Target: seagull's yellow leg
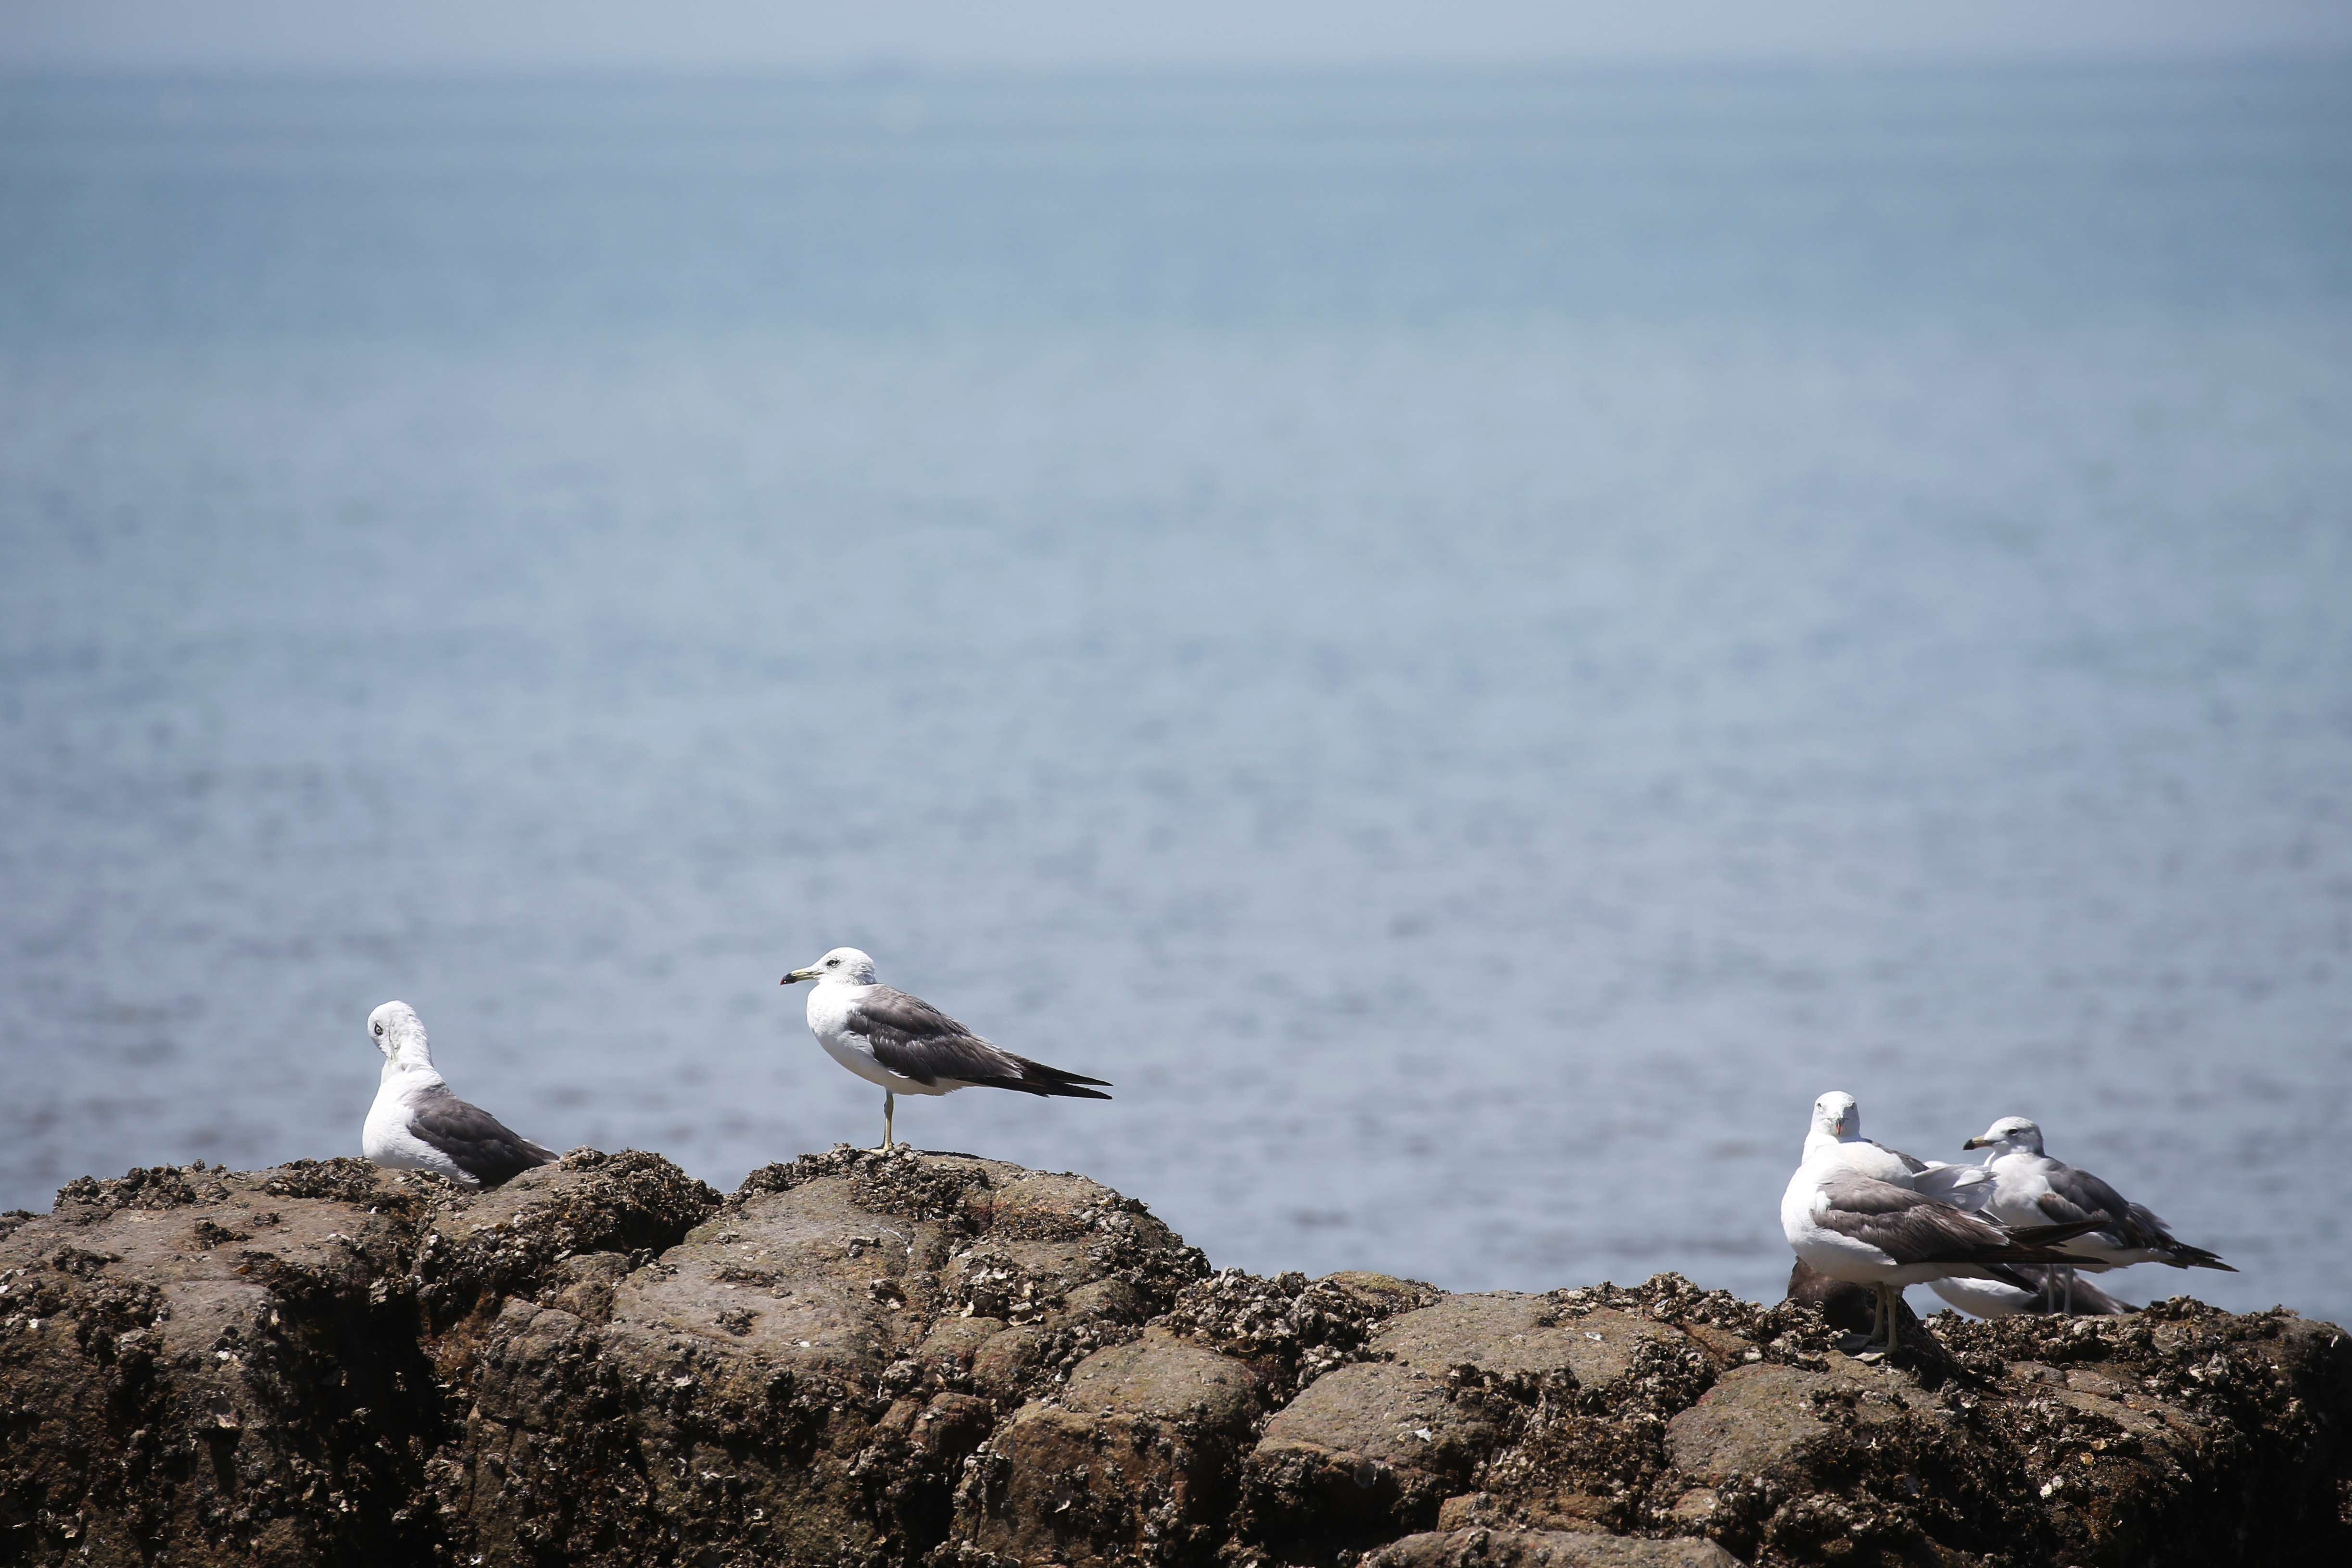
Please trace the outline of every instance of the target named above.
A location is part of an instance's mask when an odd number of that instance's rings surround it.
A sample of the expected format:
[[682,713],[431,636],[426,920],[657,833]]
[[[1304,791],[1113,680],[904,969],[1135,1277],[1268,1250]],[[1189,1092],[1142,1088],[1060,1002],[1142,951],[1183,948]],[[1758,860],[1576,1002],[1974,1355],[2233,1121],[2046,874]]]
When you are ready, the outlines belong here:
[[886,1089],[885,1100],[885,1137],[880,1147],[881,1152],[887,1152],[893,1145],[893,1124],[895,1106],[895,1092]]

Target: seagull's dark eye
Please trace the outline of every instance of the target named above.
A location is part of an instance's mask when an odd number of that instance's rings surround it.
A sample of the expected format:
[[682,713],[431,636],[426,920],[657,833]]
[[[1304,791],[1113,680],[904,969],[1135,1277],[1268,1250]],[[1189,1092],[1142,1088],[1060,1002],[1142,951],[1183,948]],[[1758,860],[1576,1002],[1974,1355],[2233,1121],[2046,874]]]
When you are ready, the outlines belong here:
[[826,962],[826,967],[834,967],[838,965],[839,959],[828,959]]
[[374,1034],[380,1037],[384,1033],[383,1026],[380,1022],[373,1026],[373,1030]]

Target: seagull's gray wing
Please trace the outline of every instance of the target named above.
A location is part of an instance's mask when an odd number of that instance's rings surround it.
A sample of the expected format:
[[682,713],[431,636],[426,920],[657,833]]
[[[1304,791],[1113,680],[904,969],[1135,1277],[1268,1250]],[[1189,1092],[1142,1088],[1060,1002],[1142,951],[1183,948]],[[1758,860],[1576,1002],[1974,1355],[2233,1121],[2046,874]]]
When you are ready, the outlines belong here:
[[2050,1247],[2055,1242],[2095,1226],[2095,1221],[2074,1226],[2038,1226],[2014,1234],[1925,1194],[1848,1172],[1839,1172],[1821,1183],[1828,1203],[1814,1217],[1825,1228],[1872,1246],[1897,1263],[1962,1263],[1979,1266],[2025,1290],[2034,1289],[2032,1282],[2000,1266],[2011,1262],[2063,1263],[2069,1259]]
[[2103,1227],[2119,1231],[2128,1222],[2130,1205],[2112,1186],[2089,1173],[2053,1161],[2043,1173],[2050,1190],[2037,1198],[2037,1205],[2057,1224],[2094,1216],[2103,1221]]
[[2184,1243],[2172,1237],[2162,1220],[2144,1206],[2137,1204],[2128,1205],[2126,1226],[2123,1232],[2127,1241],[2164,1254],[2154,1260],[2177,1268],[2199,1267],[2234,1272],[2234,1267],[2224,1263],[2215,1252]]
[[1822,1189],[1829,1203],[1815,1216],[1822,1227],[1865,1243],[1903,1263],[1972,1260],[1980,1250],[2005,1248],[2009,1238],[1996,1227],[1922,1194],[1849,1172],[1841,1172],[1822,1181]]
[[415,1135],[446,1154],[459,1168],[487,1185],[497,1185],[529,1169],[558,1160],[556,1152],[520,1135],[486,1111],[459,1099],[445,1085],[436,1085],[416,1093],[410,1105],[409,1128]]
[[893,1072],[929,1086],[942,1077],[976,1083],[1020,1074],[1008,1055],[925,1001],[890,987],[877,985],[849,1009],[845,1026],[869,1040],[877,1061]]
[[1000,1048],[919,998],[887,986],[876,986],[851,1006],[844,1026],[867,1039],[879,1064],[893,1072],[929,1086],[941,1078],[1040,1095],[1109,1099],[1108,1095],[1073,1086],[1105,1082],[1040,1064]]
[[2099,1233],[2121,1247],[2139,1249],[2160,1255],[2153,1259],[2178,1268],[2200,1267],[2235,1272],[2217,1254],[2181,1243],[2171,1235],[2162,1219],[2144,1205],[2129,1203],[2108,1184],[2086,1172],[2063,1164],[2047,1175],[2051,1189],[2037,1199],[2037,1207],[2054,1220],[2066,1221],[2095,1213]]

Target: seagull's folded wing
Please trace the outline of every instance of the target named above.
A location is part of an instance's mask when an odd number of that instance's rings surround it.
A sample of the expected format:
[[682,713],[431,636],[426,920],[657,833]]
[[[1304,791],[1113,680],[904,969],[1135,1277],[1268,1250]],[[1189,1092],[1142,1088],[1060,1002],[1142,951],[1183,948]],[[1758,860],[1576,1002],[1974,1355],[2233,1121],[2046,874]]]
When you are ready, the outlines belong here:
[[944,1078],[966,1082],[985,1083],[1023,1077],[1021,1062],[920,998],[886,986],[876,986],[851,1007],[845,1021],[845,1028],[869,1040],[877,1062],[892,1072],[929,1086]]
[[942,1079],[1047,1096],[1106,1099],[1109,1096],[1075,1086],[1105,1082],[1043,1064],[1002,1049],[922,1000],[889,987],[876,986],[849,1009],[845,1026],[869,1041],[876,1062],[891,1071],[929,1086]]
[[410,1127],[415,1135],[446,1153],[464,1171],[484,1183],[494,1184],[539,1165],[551,1163],[560,1157],[551,1150],[520,1135],[488,1112],[459,1099],[444,1085],[436,1085],[419,1093],[410,1105]]
[[1967,1261],[1988,1250],[1998,1251],[2007,1245],[2007,1237],[1997,1228],[1939,1200],[1892,1184],[1841,1171],[1820,1184],[1826,1201],[1813,1215],[1822,1227],[1873,1247],[1899,1263]]
[[2063,1224],[2093,1219],[2102,1227],[2114,1224],[2117,1215],[2088,1209],[2053,1187],[2037,1195],[2033,1205],[2053,1224]]
[[1838,1173],[1822,1181],[1820,1189],[1828,1201],[1814,1214],[1822,1227],[1876,1247],[1897,1263],[2067,1262],[2049,1247],[2099,1224],[2095,1220],[2066,1226],[2038,1226],[2025,1232],[2009,1232],[1939,1199],[1851,1173]]

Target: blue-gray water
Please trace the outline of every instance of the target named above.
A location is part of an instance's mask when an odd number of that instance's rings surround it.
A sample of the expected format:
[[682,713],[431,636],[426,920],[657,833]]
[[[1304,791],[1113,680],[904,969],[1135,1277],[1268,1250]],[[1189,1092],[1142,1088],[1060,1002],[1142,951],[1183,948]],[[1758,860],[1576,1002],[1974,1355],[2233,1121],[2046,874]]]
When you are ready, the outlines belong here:
[[1462,1288],[1633,1279],[1661,1267],[1763,1294],[1786,1274],[1776,1203],[1817,1092],[1852,1089],[1873,1133],[1931,1156],[2012,1111],[2245,1271],[2122,1275],[2120,1291],[2352,1315],[2352,69],[2209,66],[2142,70],[1418,78],[358,84],[8,83],[0,96],[0,1202],[42,1207],[61,1180],[144,1163],[353,1153],[376,1070],[362,1020],[388,997],[415,1004],[457,1087],[548,1142],[656,1147],[722,1186],[759,1163],[878,1133],[877,1094],[821,1057],[780,973],[839,942],[1016,1050],[1118,1082],[1112,1105],[971,1092],[902,1108],[916,1142],[1091,1173],[1146,1200],[1223,1264],[1392,1268]]

